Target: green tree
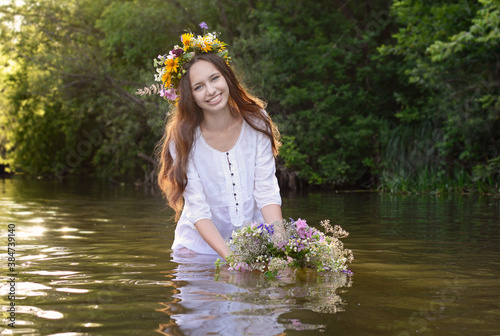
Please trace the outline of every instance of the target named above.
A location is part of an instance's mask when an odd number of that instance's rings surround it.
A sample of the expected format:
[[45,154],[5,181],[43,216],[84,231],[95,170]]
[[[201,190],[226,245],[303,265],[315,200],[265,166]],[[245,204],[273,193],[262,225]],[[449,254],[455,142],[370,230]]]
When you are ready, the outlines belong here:
[[251,86],[269,102],[269,110],[279,123],[283,136],[281,156],[288,171],[298,171],[300,177],[313,185],[347,186],[359,183],[370,183],[369,178],[379,159],[379,132],[385,123],[384,118],[389,113],[393,99],[390,84],[391,77],[390,64],[384,64],[378,61],[376,48],[381,42],[390,39],[391,18],[388,9],[388,1],[376,1],[346,4],[340,1],[277,1],[257,1],[255,9],[249,12],[250,20],[240,25],[241,37],[235,41],[236,59]]
[[[424,1],[405,0],[393,2],[392,11],[400,27],[398,32],[394,34],[395,44],[380,47],[380,52],[388,58],[396,57],[401,63],[400,73],[406,77],[406,81],[416,89],[412,92],[396,92],[396,98],[401,105],[396,115],[400,122],[387,136],[387,146],[384,151],[385,157],[386,176],[410,180],[418,184],[418,179],[433,180],[434,185],[443,184],[447,181],[457,182],[472,174],[473,167],[494,164],[498,161],[489,161],[498,157],[500,148],[499,70],[500,42],[499,28],[500,6],[498,2],[489,0],[471,1],[435,1],[431,3]],[[500,170],[496,167],[484,170],[494,173],[490,177],[492,182]]]
[[[207,1],[173,1],[153,0],[148,2],[119,0],[41,1],[27,0],[20,4],[13,3],[2,7],[2,56],[13,64],[4,64],[2,74],[4,79],[2,103],[1,127],[8,131],[1,140],[2,156],[13,163],[17,171],[38,175],[56,174],[59,178],[69,173],[98,174],[109,176],[136,178],[146,172],[151,178],[151,163],[139,158],[151,156],[157,142],[162,136],[165,117],[169,106],[157,98],[140,99],[134,93],[137,89],[152,82],[154,70],[152,59],[172,45],[179,43],[179,37],[187,27],[195,31],[200,21],[217,22],[219,15],[226,13]],[[13,29],[15,21],[19,22],[19,29]]]
[[282,0],[178,0],[174,1],[102,0],[39,1],[26,0],[21,4],[12,3],[1,7],[0,38],[1,42],[0,153],[2,161],[11,163],[16,170],[38,175],[97,174],[152,182],[152,161],[139,158],[151,156],[162,133],[169,106],[156,96],[139,98],[133,92],[153,83],[153,58],[179,42],[179,37],[186,28],[197,31],[199,22],[206,21],[212,30],[220,31],[229,45],[234,67],[248,88],[268,102],[267,110],[279,124],[283,139],[279,169],[282,178],[298,176],[309,184],[340,187],[377,185],[379,178],[383,188],[395,190],[427,189],[446,184],[485,191],[498,184],[500,172],[499,149],[499,3],[492,0],[429,1],[403,0],[396,1],[382,0],[357,2]]
[[[163,120],[167,107],[158,103],[147,103],[132,94],[141,84],[140,78],[156,49],[161,49],[172,36],[154,32],[170,30],[174,19],[181,21],[183,17],[176,17],[171,5],[163,1],[150,1],[146,10],[138,1],[26,1],[20,5],[12,4],[2,8],[6,22],[20,20],[20,29],[2,25],[3,54],[10,58],[15,66],[4,67],[4,103],[3,127],[9,130],[3,140],[4,151],[18,170],[34,174],[55,174],[62,176],[68,173],[97,173],[115,176],[137,176],[144,167],[145,162],[137,158],[137,154],[143,152],[150,155],[155,143],[161,134]],[[171,13],[169,20],[164,20],[165,13]]]

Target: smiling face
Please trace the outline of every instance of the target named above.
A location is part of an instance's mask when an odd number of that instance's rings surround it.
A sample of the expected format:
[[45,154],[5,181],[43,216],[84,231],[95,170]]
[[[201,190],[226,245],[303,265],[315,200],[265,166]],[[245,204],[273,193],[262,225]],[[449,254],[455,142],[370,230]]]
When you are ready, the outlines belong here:
[[204,60],[199,60],[192,65],[189,71],[189,76],[191,88],[191,93],[197,105],[202,109],[204,113],[214,113],[226,111],[229,111],[228,101],[229,95],[229,88],[224,77],[214,64]]

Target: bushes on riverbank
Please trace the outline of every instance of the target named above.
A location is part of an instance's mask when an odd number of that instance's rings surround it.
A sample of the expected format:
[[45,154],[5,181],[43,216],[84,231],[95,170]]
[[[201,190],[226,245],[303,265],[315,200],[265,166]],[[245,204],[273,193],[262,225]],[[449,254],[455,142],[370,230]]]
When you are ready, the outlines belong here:
[[27,0],[20,6],[2,6],[2,95],[0,99],[0,156],[17,171],[37,175],[51,175],[62,179],[66,174],[96,174],[153,184],[154,160],[148,160],[161,136],[168,106],[158,98],[141,99],[133,94],[137,88],[152,83],[152,59],[173,45],[186,27],[196,31],[197,23],[205,20],[213,30],[221,31],[230,48],[235,68],[249,88],[268,102],[268,111],[278,123],[283,136],[279,174],[290,185],[312,185],[333,188],[377,188],[396,192],[437,191],[499,192],[500,166],[500,103],[499,99],[500,5],[492,0],[470,1],[362,1],[345,3],[341,1],[206,1],[182,0],[169,2],[157,0],[145,2],[118,0],[51,1],[43,2]]

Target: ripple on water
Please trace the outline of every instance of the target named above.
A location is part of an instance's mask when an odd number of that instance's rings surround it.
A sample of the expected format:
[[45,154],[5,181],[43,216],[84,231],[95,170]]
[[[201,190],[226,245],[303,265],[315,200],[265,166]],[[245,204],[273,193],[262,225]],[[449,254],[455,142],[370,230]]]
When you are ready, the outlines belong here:
[[88,333],[74,332],[66,332],[62,333],[58,333],[46,335],[49,336],[88,336],[92,335]]
[[61,313],[56,311],[48,310],[41,310],[36,313],[37,318],[38,317],[48,319],[61,319],[65,316]]
[[[174,320],[172,332],[192,329],[194,334],[211,323],[215,330],[223,325],[234,326],[227,335],[250,333],[255,325],[266,335],[273,330],[289,334],[294,332],[360,335],[416,334],[415,323],[423,319],[430,334],[477,334],[498,335],[494,330],[500,317],[498,279],[500,266],[499,201],[491,199],[487,207],[476,198],[440,201],[434,198],[416,197],[388,198],[373,194],[368,195],[300,196],[290,199],[284,198],[284,209],[293,217],[305,216],[311,223],[328,217],[351,233],[344,243],[354,250],[355,260],[352,265],[354,286],[328,286],[306,277],[291,281],[285,276],[279,279],[269,279],[223,271],[214,275],[213,260],[203,260],[198,264],[192,259],[170,261],[169,256],[175,224],[164,211],[163,199],[156,200],[125,188],[103,189],[102,195],[86,187],[57,184],[55,190],[46,184],[11,185],[7,180],[0,203],[0,221],[16,224],[19,281],[17,289],[20,297],[16,333],[24,335],[72,336],[116,334],[152,334],[155,329],[168,331],[167,323]],[[0,276],[1,285],[7,282]],[[8,291],[4,286],[0,293]]]
[[62,287],[64,288],[56,288],[55,290],[60,292],[73,293],[86,293],[90,291],[86,289],[74,288],[66,288]]
[[[44,310],[40,308],[33,306],[29,306],[17,305],[16,308],[16,314],[25,314],[47,319],[62,319],[65,315],[55,310]],[[1,311],[6,312],[8,308],[6,307],[8,306],[2,306],[0,309]],[[25,325],[32,324],[29,322],[24,322]],[[17,319],[16,321],[16,325],[18,323]]]
[[[42,284],[31,282],[17,282],[15,288],[16,298],[28,297],[37,296],[44,296],[48,293],[44,291],[53,288]],[[8,294],[10,290],[10,284],[6,283],[0,287],[0,293],[2,296]]]
[[89,239],[86,237],[77,236],[71,235],[65,235],[61,236],[61,238],[66,239]]
[[72,275],[80,273],[81,272],[71,271],[33,271],[29,272],[25,272],[29,274],[34,274],[46,276],[63,276]]

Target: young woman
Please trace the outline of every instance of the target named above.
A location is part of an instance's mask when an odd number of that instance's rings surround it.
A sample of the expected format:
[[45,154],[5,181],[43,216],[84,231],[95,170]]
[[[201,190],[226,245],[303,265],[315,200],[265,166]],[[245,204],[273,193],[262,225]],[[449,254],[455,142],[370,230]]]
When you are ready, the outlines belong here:
[[176,106],[168,121],[160,148],[159,184],[165,195],[170,206],[175,210],[177,222],[172,249],[176,252],[192,252],[204,254],[219,254],[224,259],[229,252],[226,243],[233,231],[255,220],[270,223],[282,219],[280,191],[275,174],[275,160],[279,147],[279,132],[265,111],[263,102],[251,95],[242,87],[229,66],[225,44],[217,39],[217,35],[209,33],[196,39],[191,33],[182,36],[183,47],[176,46],[168,55],[161,56],[159,75],[165,87],[162,95],[176,102]]

